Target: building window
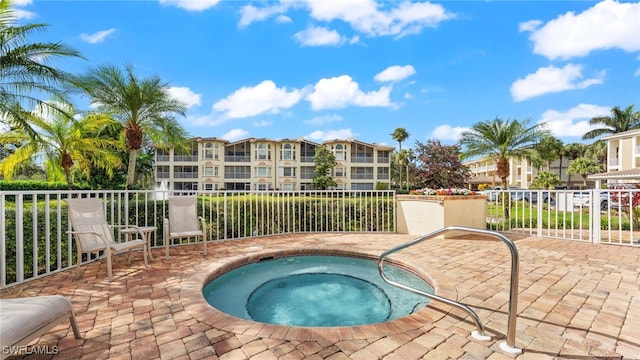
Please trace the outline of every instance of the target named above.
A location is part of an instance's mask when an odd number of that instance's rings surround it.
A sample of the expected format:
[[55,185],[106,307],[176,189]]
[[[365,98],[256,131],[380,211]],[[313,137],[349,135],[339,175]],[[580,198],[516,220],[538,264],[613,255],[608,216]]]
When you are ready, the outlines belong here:
[[203,172],[204,176],[210,176],[208,177],[218,176],[219,171],[217,165],[216,167],[212,167],[206,166],[204,167],[203,168]]
[[281,184],[280,188],[284,191],[290,191],[294,190],[294,184],[286,183],[288,184]]
[[338,168],[334,168],[334,177],[340,177],[338,178],[346,177],[346,173],[345,168],[341,167],[336,167]]
[[255,184],[255,190],[260,191],[265,191],[269,190],[269,184]]
[[213,159],[214,152],[213,151],[213,144],[209,143],[205,143],[207,144],[204,144],[203,157],[205,159]]
[[204,185],[204,190],[208,191],[212,191],[213,189],[213,184],[207,183],[205,184]]
[[341,144],[336,144],[334,148],[334,154],[336,161],[344,161],[346,158],[345,153],[345,149],[343,145]]
[[295,160],[296,156],[295,152],[295,148],[293,145],[289,144],[283,144],[282,147],[280,156],[280,160]]
[[294,167],[279,167],[279,176],[282,177],[295,177],[296,175],[296,168]]
[[260,177],[267,177],[271,176],[271,168],[269,167],[255,167],[255,176]]
[[270,145],[268,144],[257,144],[256,147],[255,159],[258,160],[270,160],[271,158]]

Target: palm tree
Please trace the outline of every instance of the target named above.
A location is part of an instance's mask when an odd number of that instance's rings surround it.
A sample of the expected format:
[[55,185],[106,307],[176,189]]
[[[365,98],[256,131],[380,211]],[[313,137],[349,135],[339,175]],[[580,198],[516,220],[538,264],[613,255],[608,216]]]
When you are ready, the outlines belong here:
[[124,73],[117,67],[110,65],[103,65],[89,70],[87,74],[75,78],[73,85],[91,98],[92,103],[97,105],[100,111],[112,114],[115,119],[122,124],[126,146],[129,152],[129,161],[127,175],[127,189],[135,184],[136,158],[138,150],[142,147],[144,137],[148,137],[155,143],[161,143],[180,148],[187,136],[186,132],[172,114],[176,113],[184,116],[187,109],[186,105],[180,101],[171,97],[167,91],[169,84],[163,83],[159,77],[155,76],[140,79],[134,74],[132,65],[125,65]]
[[[572,143],[565,145],[562,152],[567,157],[570,162],[585,155],[585,145],[580,143]],[[568,172],[567,186],[571,186],[571,180],[572,174]],[[561,173],[562,168],[559,172]]]
[[410,134],[405,128],[400,128],[395,129],[391,135],[394,140],[398,141],[399,145],[398,153],[396,153],[396,157],[401,166],[400,165],[399,180],[400,187],[402,190],[402,166],[407,162],[403,162],[402,155],[401,156],[402,148],[402,142],[409,138]]
[[0,120],[6,122],[9,128],[19,128],[26,134],[33,138],[39,136],[29,123],[28,119],[21,116],[28,113],[22,110],[24,105],[33,108],[43,106],[56,107],[57,102],[51,103],[40,99],[36,96],[45,94],[48,99],[53,98],[60,99],[64,97],[63,84],[72,76],[49,65],[53,59],[58,58],[75,57],[82,58],[78,51],[62,43],[38,42],[30,42],[29,37],[46,29],[47,25],[39,24],[13,25],[17,15],[13,9],[11,0],[0,0],[0,114],[10,114],[3,116]]
[[591,130],[584,134],[582,138],[584,140],[589,139],[593,139],[602,135],[614,134],[631,130],[640,129],[640,112],[634,110],[634,103],[623,110],[619,106],[612,107],[611,112],[612,116],[602,116],[591,118],[589,124],[593,126],[602,125],[602,126]]
[[544,129],[545,125],[541,124],[530,125],[531,120],[527,119],[522,121],[507,119],[506,121],[496,117],[493,121],[485,121],[474,124],[470,130],[462,133],[460,143],[464,150],[463,155],[465,157],[486,156],[490,158],[495,158],[497,167],[496,174],[501,180],[505,189],[507,185],[507,179],[510,173],[509,162],[509,158],[514,158],[518,159],[527,158],[533,158],[535,150],[532,146],[551,134],[548,130]]
[[542,139],[539,143],[534,146],[538,153],[541,160],[546,162],[546,171],[550,171],[551,165],[552,162],[560,158],[562,153],[563,145],[562,141],[553,136],[549,136]]
[[28,119],[28,121],[38,133],[38,137],[34,138],[19,129],[0,134],[0,143],[19,143],[20,145],[14,153],[0,161],[0,171],[7,179],[11,179],[19,164],[40,155],[44,155],[45,164],[50,182],[64,177],[70,190],[73,188],[72,167],[77,169],[87,176],[92,165],[106,170],[108,174],[112,174],[114,168],[121,166],[121,161],[115,150],[119,144],[116,140],[100,138],[100,132],[114,123],[112,119],[102,114],[92,114],[85,116],[79,120],[73,119],[72,108],[68,105],[57,105],[58,109],[65,108],[65,113],[42,106],[39,111],[20,114],[21,118]]
[[597,161],[592,158],[586,157],[580,157],[570,162],[566,171],[571,174],[580,174],[583,178],[583,184],[586,189],[587,186],[587,175],[595,173],[601,171],[601,165]]
[[544,189],[551,189],[556,186],[560,184],[560,180],[558,174],[548,171],[543,171],[538,173],[535,178],[532,185],[537,188]]
[[600,163],[603,168],[606,167],[607,161],[607,142],[603,140],[599,140],[589,145],[585,146],[585,156],[595,159]]

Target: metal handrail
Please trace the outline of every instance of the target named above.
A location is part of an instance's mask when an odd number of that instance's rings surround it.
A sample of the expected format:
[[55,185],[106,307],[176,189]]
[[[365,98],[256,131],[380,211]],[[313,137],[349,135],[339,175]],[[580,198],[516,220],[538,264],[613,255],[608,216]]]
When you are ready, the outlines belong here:
[[451,231],[464,231],[488,236],[500,239],[508,246],[511,254],[511,261],[510,294],[509,304],[507,338],[506,343],[501,343],[500,346],[504,351],[511,353],[518,354],[522,353],[522,349],[515,346],[515,336],[517,313],[518,281],[519,279],[519,257],[517,249],[515,245],[509,238],[504,235],[494,231],[473,228],[460,226],[449,226],[424,235],[400,245],[394,247],[382,253],[378,260],[378,269],[380,274],[384,281],[392,285],[403,289],[459,308],[465,311],[472,317],[476,324],[477,330],[471,334],[478,340],[490,340],[489,336],[485,335],[484,328],[477,314],[468,306],[459,302],[436,295],[428,293],[394,281],[388,278],[384,272],[384,260],[391,254],[409,247],[421,242],[438,236]]

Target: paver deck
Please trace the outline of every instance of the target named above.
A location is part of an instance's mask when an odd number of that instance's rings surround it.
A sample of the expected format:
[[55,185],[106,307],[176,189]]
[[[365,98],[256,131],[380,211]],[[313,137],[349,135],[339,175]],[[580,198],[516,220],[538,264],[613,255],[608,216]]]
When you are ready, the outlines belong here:
[[47,350],[58,355],[21,355],[26,358],[87,359],[374,359],[574,359],[640,359],[640,248],[536,238],[515,240],[520,256],[519,298],[516,343],[524,352],[520,355],[511,355],[501,351],[498,343],[506,339],[510,258],[508,248],[500,241],[468,236],[455,239],[433,239],[393,255],[395,259],[427,273],[439,294],[444,293],[476,309],[492,341],[479,342],[470,335],[475,326],[469,316],[459,310],[434,302],[416,314],[384,324],[338,328],[300,328],[269,325],[236,319],[204,305],[197,295],[199,286],[213,268],[242,256],[301,248],[345,250],[376,256],[390,247],[412,239],[409,235],[387,234],[350,234],[330,233],[277,236],[210,243],[208,255],[204,256],[200,246],[187,245],[171,248],[171,259],[165,259],[161,249],[154,249],[156,259],[146,268],[141,260],[134,258],[130,267],[125,266],[126,257],[115,257],[113,282],[108,282],[104,260],[82,266],[80,278],[75,278],[74,271],[65,271],[3,290],[0,298],[57,294],[69,297],[74,307],[83,339],[75,340],[69,324],[61,324],[25,349],[32,352]]

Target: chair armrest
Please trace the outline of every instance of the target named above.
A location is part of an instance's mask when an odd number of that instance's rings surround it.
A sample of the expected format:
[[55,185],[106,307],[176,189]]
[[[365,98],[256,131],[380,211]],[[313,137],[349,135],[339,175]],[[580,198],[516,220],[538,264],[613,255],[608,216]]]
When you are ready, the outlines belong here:
[[[103,237],[103,235],[97,232],[91,231],[83,231],[85,232],[79,231],[67,231],[66,233],[71,235],[75,235],[88,234],[94,235],[101,239],[105,246],[105,247],[109,247],[110,245],[107,240]],[[82,250],[84,250],[81,245],[80,240],[79,242],[76,238],[76,242],[78,246]]]

